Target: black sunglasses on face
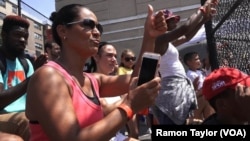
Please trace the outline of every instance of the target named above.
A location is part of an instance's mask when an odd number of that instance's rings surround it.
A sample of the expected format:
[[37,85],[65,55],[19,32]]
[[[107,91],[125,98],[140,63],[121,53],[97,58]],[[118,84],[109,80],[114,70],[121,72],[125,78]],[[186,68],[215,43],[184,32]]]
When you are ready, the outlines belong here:
[[102,25],[98,23],[99,24],[94,23],[96,22],[90,19],[83,19],[83,20],[72,22],[65,24],[68,25],[81,23],[81,26],[86,27],[88,27],[93,30],[95,27],[97,28],[101,35],[103,31],[103,29]]
[[136,57],[126,57],[124,58],[126,62],[129,62],[131,59],[131,61],[135,61],[136,59]]

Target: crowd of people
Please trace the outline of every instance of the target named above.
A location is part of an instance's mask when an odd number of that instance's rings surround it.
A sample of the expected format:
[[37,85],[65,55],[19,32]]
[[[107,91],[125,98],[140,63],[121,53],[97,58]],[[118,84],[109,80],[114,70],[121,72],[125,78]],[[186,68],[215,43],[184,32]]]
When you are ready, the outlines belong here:
[[[139,132],[138,121],[142,115],[149,121],[148,125],[154,124],[165,125],[181,125],[198,124],[202,125],[221,124],[247,124],[250,120],[247,109],[250,92],[250,76],[235,68],[221,67],[212,71],[206,56],[202,62],[198,53],[194,51],[189,52],[183,56],[184,65],[180,60],[178,51],[176,47],[190,40],[197,32],[204,23],[211,19],[216,11],[217,0],[208,0],[181,25],[176,24],[181,20],[179,16],[166,9],[155,11],[152,6],[148,4],[148,14],[145,20],[142,45],[138,56],[131,49],[125,49],[121,54],[120,65],[117,59],[117,52],[115,46],[110,43],[101,40],[103,29],[94,12],[81,4],[70,4],[51,14],[53,41],[47,42],[44,46],[44,53],[33,60],[26,58],[24,52],[29,36],[28,32],[29,23],[26,19],[19,16],[8,15],[4,19],[1,34],[3,40],[0,50],[0,130],[0,141],[41,141],[58,140],[62,141],[77,140],[137,141]],[[140,69],[143,52],[155,52],[161,54],[161,60],[159,66],[159,75],[143,85],[136,86]],[[129,132],[126,136],[122,131],[124,128]],[[148,115],[140,114],[146,109]],[[89,59],[89,65],[85,66]],[[184,69],[185,64],[188,69]]]

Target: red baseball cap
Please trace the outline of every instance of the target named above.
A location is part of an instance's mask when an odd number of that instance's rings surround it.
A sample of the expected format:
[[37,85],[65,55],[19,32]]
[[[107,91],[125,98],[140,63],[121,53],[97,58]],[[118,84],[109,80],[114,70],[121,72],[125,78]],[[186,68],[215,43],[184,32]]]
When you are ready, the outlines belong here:
[[209,100],[221,93],[223,91],[229,88],[230,88],[234,89],[238,83],[239,83],[245,86],[250,86],[250,76],[235,68],[231,68],[225,67],[224,68],[220,68],[210,73],[205,79],[203,84],[202,93],[207,100]]
[[163,10],[163,11],[165,19],[166,19],[166,21],[170,19],[174,18],[177,24],[180,20],[180,16],[172,14],[174,13],[166,9]]

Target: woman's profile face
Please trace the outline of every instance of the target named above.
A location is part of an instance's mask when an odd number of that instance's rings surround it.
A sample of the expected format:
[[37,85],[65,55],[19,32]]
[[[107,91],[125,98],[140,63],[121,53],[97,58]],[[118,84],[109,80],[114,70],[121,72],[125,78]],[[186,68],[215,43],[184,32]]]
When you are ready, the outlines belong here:
[[100,44],[101,35],[100,31],[98,29],[98,24],[99,24],[96,16],[93,12],[86,8],[81,8],[79,11],[78,15],[80,15],[74,21],[70,22],[71,26],[67,28],[67,30],[65,32],[66,36],[65,34],[66,39],[63,39],[65,45],[70,46],[70,48],[72,48],[78,53],[80,53],[80,55],[87,57],[91,56],[97,53],[99,42]]

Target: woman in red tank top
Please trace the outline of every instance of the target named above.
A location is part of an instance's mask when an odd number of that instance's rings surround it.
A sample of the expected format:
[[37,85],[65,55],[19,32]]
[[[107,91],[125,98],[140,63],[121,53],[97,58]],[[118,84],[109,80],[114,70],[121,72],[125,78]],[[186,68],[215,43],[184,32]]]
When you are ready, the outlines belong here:
[[[55,41],[61,48],[61,53],[59,58],[54,62],[51,61],[35,72],[30,81],[27,92],[26,114],[30,122],[31,136],[30,140],[43,141],[51,140],[62,141],[94,140],[98,141],[109,140],[135,113],[151,105],[156,97],[160,87],[160,78],[158,77],[147,83],[139,87],[135,87],[136,79],[132,79],[130,88],[129,84],[131,77],[130,75],[109,76],[102,74],[93,74],[83,73],[84,65],[88,58],[97,53],[99,43],[101,39],[102,27],[98,22],[96,15],[89,9],[79,4],[72,4],[63,7],[59,11],[52,14],[51,19],[53,21],[52,28],[53,37]],[[142,48],[140,54],[146,51],[154,51],[154,46],[155,38],[165,32],[167,28],[162,11],[154,14],[151,6],[149,4],[148,12],[148,16],[145,23],[145,28]],[[99,96],[104,97],[117,96],[125,93],[129,93],[120,106],[103,118],[99,100]],[[137,76],[141,60],[140,58],[132,76]]]

